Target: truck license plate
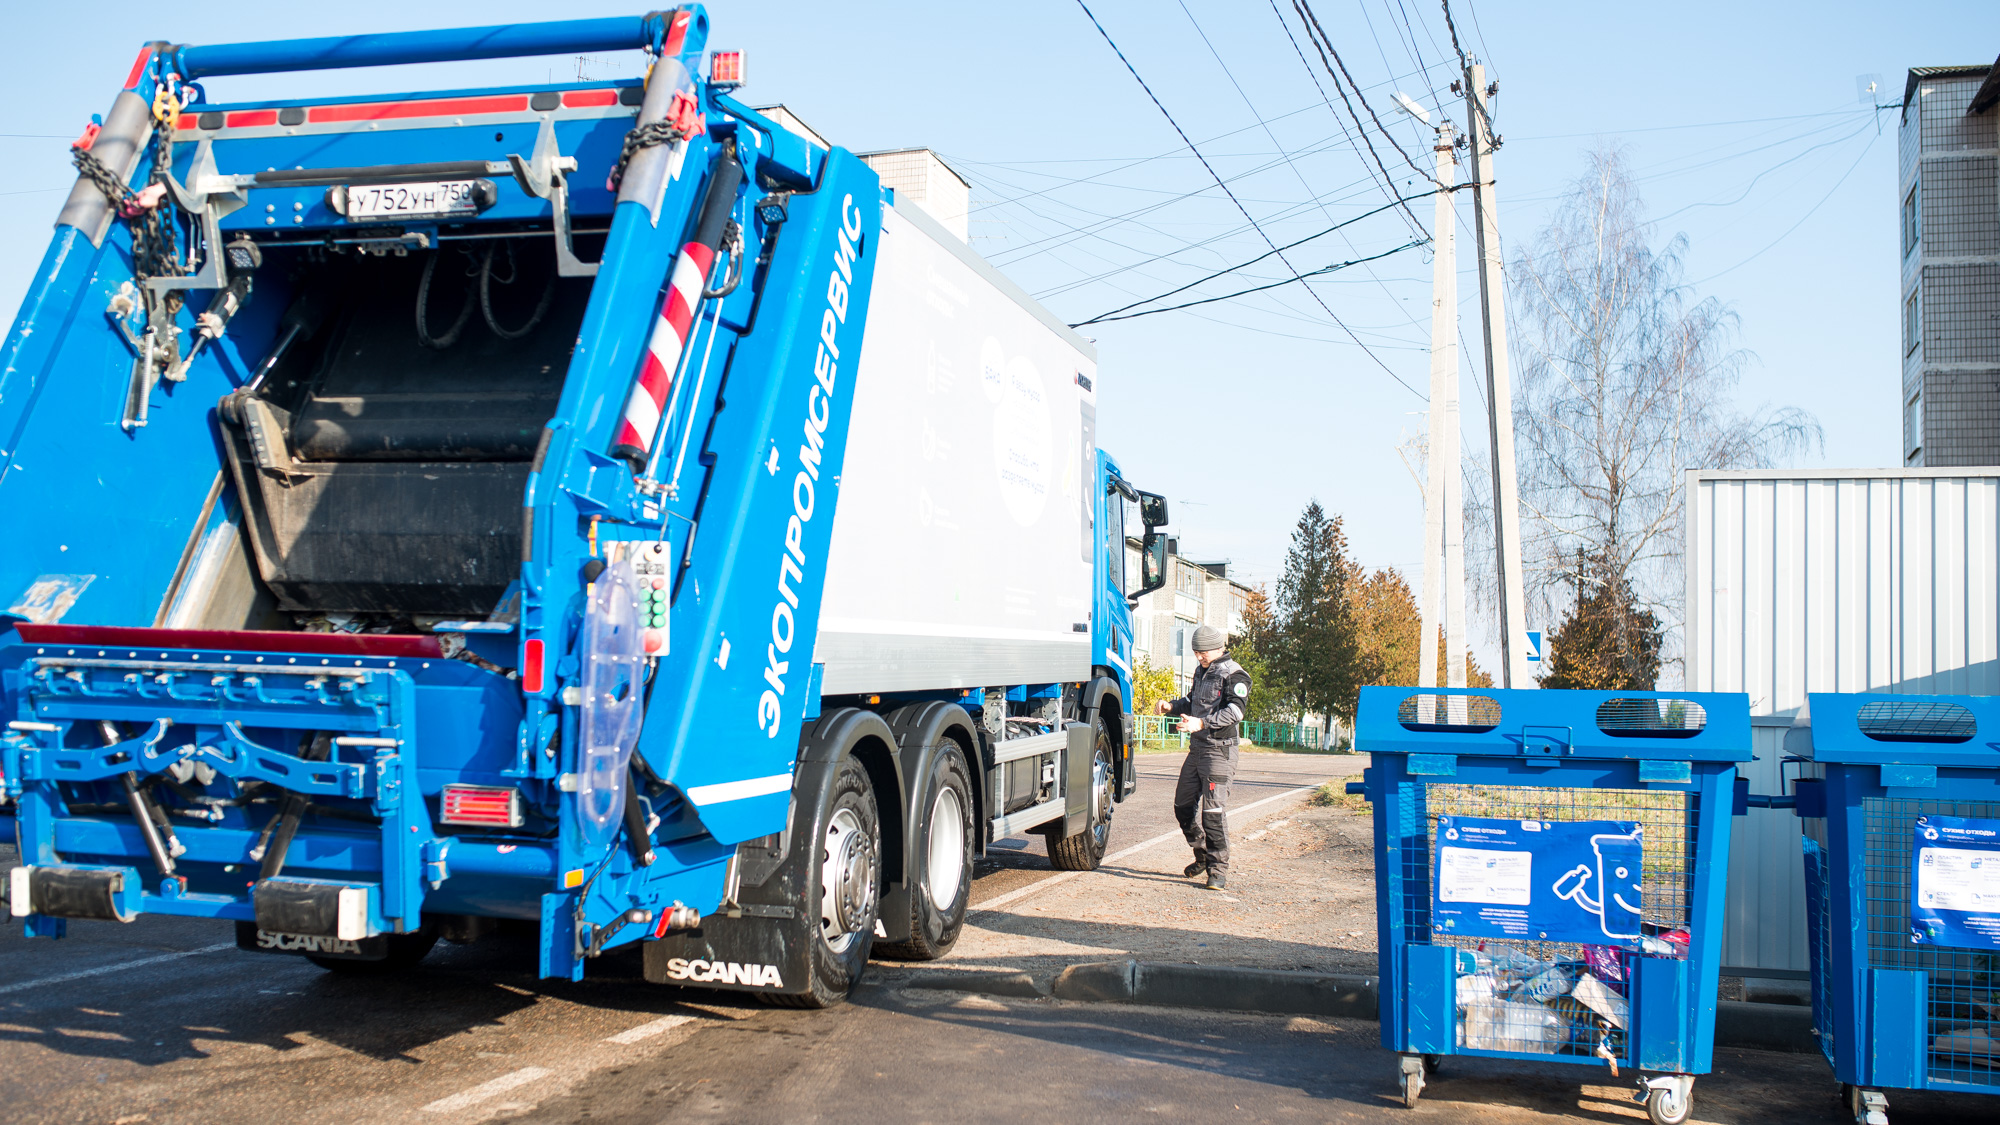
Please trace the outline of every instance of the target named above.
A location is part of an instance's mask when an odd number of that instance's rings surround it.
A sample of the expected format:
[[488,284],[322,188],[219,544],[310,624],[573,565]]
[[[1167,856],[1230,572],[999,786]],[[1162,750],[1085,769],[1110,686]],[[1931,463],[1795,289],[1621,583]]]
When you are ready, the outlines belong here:
[[478,213],[474,190],[476,181],[462,180],[391,185],[355,185],[347,188],[346,216],[351,222],[420,216],[470,216]]

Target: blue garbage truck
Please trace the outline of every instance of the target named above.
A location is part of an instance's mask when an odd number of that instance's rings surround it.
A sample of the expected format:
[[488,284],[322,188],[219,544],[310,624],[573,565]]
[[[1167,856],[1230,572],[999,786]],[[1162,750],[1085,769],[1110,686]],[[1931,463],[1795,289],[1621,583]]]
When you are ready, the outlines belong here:
[[[638,941],[649,981],[755,991],[798,1006],[838,1003],[873,956],[934,959],[961,933],[975,858],[995,840],[1039,832],[1056,867],[1089,870],[1102,859],[1114,804],[1132,791],[1130,598],[1163,581],[1165,500],[1134,488],[1096,442],[1096,351],[857,156],[740,100],[742,55],[707,51],[708,15],[689,5],[643,16],[229,45],[145,44],[110,107],[72,146],[79,176],[0,356],[0,766],[21,860],[6,882],[9,909],[30,936],[62,937],[69,922],[175,915],[231,922],[239,945],[357,973],[407,968],[443,941],[532,929],[543,976],[580,978],[591,957]],[[629,50],[647,55],[644,79],[239,102],[210,97],[236,75]]]

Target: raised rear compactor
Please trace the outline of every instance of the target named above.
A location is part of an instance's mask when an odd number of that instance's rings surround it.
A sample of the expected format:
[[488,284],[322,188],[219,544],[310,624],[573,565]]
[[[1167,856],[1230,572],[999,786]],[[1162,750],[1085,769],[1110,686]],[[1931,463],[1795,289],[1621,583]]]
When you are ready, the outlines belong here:
[[[649,979],[758,990],[817,1006],[843,997],[871,954],[936,958],[960,933],[975,856],[997,837],[1041,832],[1058,867],[1091,868],[1101,859],[1114,803],[1131,791],[1129,594],[1160,584],[1165,502],[1133,489],[1095,441],[1095,351],[845,150],[824,148],[732,98],[740,55],[704,56],[708,17],[694,4],[650,16],[221,46],[146,45],[105,117],[77,141],[79,178],[0,357],[0,761],[22,851],[8,903],[33,936],[155,912],[226,920],[243,948],[303,954],[334,970],[385,970],[513,924],[538,932],[543,975],[576,977],[603,950],[642,940]],[[622,50],[650,54],[647,80],[219,104],[202,87],[242,74]],[[1136,505],[1145,576],[1126,576],[1127,503]]]

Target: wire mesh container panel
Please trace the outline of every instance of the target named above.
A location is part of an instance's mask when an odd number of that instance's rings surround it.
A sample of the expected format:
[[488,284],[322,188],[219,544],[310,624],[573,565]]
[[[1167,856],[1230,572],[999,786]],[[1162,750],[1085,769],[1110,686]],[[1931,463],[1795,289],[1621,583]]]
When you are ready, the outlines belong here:
[[1876,797],[1862,801],[1865,834],[1863,876],[1869,967],[1922,971],[1926,974],[1925,1023],[1926,1073],[1930,1079],[2000,1088],[2000,951],[1956,948],[1913,942],[1911,934],[1911,846],[1913,827],[1920,818],[1939,816],[2000,820],[2000,803]]
[[1628,986],[1633,958],[1643,953],[1622,946],[1526,937],[1510,939],[1452,934],[1431,923],[1432,875],[1441,824],[1461,817],[1555,824],[1618,822],[1639,825],[1643,852],[1639,907],[1645,936],[1642,947],[1655,955],[1683,957],[1694,912],[1691,874],[1698,827],[1698,799],[1694,794],[1640,790],[1449,784],[1432,783],[1416,789],[1426,848],[1405,853],[1407,932],[1459,950],[1457,1045],[1468,1053],[1545,1054],[1630,1063]]

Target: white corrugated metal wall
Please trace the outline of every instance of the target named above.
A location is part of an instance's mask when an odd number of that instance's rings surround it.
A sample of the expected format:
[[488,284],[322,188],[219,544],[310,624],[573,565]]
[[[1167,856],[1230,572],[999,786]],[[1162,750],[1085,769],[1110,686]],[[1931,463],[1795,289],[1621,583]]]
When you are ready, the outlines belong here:
[[[1685,680],[1690,690],[1748,693],[1758,760],[1745,768],[1754,792],[1779,793],[1783,730],[1811,692],[2000,693],[2000,564],[2000,469],[1850,471],[1819,474],[1690,471],[1688,477]],[[1754,810],[1735,824],[1723,964],[1795,973],[1807,968],[1798,822],[1789,810]]]

